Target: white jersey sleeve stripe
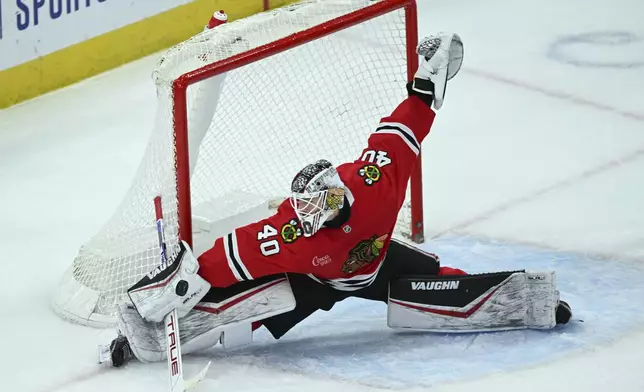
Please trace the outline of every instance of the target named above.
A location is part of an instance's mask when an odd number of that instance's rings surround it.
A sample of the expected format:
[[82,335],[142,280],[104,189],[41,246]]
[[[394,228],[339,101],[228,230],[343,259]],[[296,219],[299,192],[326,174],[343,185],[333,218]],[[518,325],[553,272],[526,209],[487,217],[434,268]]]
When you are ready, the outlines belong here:
[[401,138],[410,148],[417,156],[420,152],[420,145],[415,135],[411,129],[402,123],[384,122],[380,123],[374,133],[385,134],[395,134],[401,137]]
[[246,280],[251,280],[254,279],[246,267],[242,259],[239,254],[239,252],[236,235],[235,229],[231,234],[232,240],[232,252],[235,260],[237,261],[242,277],[245,277]]
[[240,281],[244,280],[239,273],[237,268],[231,256],[230,242],[230,234],[228,234],[224,239],[223,237],[224,249],[224,253],[225,253],[229,268],[237,280]]

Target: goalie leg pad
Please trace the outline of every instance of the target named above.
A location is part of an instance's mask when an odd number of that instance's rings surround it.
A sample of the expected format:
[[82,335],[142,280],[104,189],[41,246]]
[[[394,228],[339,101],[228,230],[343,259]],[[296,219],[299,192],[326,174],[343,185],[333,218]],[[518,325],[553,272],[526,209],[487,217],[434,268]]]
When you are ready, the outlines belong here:
[[[224,289],[214,288],[184,317],[179,319],[179,330],[183,354],[188,354],[210,348],[221,341],[225,348],[237,347],[249,344],[252,340],[252,322],[260,320],[290,311],[295,308],[295,300],[289,282],[285,275],[278,275],[240,283]],[[122,304],[117,308],[118,326],[120,333],[125,336],[135,357],[143,362],[154,362],[164,360],[166,353],[165,327],[163,323],[151,322],[144,319],[132,305]]]
[[402,277],[390,283],[390,291],[388,305],[388,326],[395,329],[418,330],[441,332],[464,332],[495,331],[519,329],[548,329],[556,326],[556,312],[559,301],[559,293],[556,289],[554,272],[537,272],[512,271],[477,275],[425,277],[412,276]]

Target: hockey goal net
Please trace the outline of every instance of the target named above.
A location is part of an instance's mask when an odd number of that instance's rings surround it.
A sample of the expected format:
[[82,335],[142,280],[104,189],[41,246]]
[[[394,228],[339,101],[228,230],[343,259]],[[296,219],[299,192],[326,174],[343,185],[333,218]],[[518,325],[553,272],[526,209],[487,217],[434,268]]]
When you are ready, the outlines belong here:
[[[225,24],[203,32],[169,49],[159,60],[153,74],[157,89],[157,114],[149,143],[135,178],[121,205],[104,227],[83,246],[63,278],[53,301],[54,310],[63,317],[82,324],[96,326],[112,326],[115,305],[126,298],[127,289],[159,264],[159,255],[153,199],[161,194],[165,216],[168,253],[175,252],[180,239],[186,240],[199,255],[218,237],[230,232],[233,228],[263,218],[288,195],[292,177],[305,165],[321,158],[339,164],[357,159],[380,118],[388,115],[406,95],[405,83],[415,73],[417,33],[415,0],[308,0]],[[422,242],[421,174],[418,164],[395,230],[395,235]]]

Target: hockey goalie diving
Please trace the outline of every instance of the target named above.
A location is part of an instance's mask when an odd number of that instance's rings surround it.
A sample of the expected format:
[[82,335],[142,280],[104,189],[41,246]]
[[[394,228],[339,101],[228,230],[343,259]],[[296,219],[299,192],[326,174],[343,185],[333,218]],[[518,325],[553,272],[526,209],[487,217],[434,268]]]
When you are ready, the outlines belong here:
[[642,160],[641,65],[641,5],[621,0],[610,6],[591,0],[587,12],[561,2],[439,3],[421,0],[306,0],[238,19],[231,10],[207,9],[195,35],[159,53],[74,86],[0,112],[0,140],[5,212],[5,316],[0,330],[9,341],[4,390],[43,391],[347,391],[497,391],[642,390],[642,315],[638,300],[644,297],[641,236]]
[[[442,265],[438,255],[422,251],[393,237],[399,213],[405,201],[408,184],[423,142],[431,133],[434,121],[444,103],[449,81],[459,73],[464,57],[464,45],[458,34],[442,32],[421,38],[416,48],[419,64],[411,81],[401,84],[407,95],[389,114],[382,117],[353,161],[333,163],[321,157],[301,168],[290,182],[290,194],[270,217],[233,229],[196,257],[187,241],[181,240],[177,253],[167,257],[163,231],[159,232],[162,263],[127,290],[128,299],[117,304],[116,311],[118,334],[103,354],[117,368],[132,360],[147,362],[162,361],[179,354],[168,348],[179,340],[182,354],[191,354],[219,344],[228,349],[250,344],[254,330],[265,327],[276,340],[318,310],[331,311],[336,303],[352,297],[381,302],[387,307],[387,324],[394,329],[449,333],[503,331],[521,329],[550,329],[569,322],[572,314],[570,306],[560,298],[554,271],[532,271],[518,270],[471,274],[452,266]],[[213,88],[223,89],[226,73],[213,78]],[[161,203],[157,198],[157,223],[162,222]],[[172,327],[172,339],[167,340],[168,326]],[[212,17],[221,19],[221,11]],[[235,42],[245,41],[242,35]]]

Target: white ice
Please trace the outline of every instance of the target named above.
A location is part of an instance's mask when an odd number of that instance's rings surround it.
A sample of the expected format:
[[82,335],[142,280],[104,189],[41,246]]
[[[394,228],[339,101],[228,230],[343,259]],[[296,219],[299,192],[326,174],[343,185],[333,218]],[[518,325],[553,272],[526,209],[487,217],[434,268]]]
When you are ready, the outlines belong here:
[[[563,297],[571,302],[577,322],[550,332],[529,331],[479,335],[399,334],[387,329],[381,304],[346,300],[328,313],[317,314],[276,343],[261,329],[251,348],[225,353],[216,349],[186,359],[186,372],[194,373],[210,358],[214,362],[200,390],[240,391],[372,391],[376,390],[491,391],[605,391],[644,391],[644,314],[641,310],[644,292],[644,4],[637,0],[566,2],[552,0],[419,1],[420,35],[440,29],[460,32],[467,48],[463,72],[449,84],[447,100],[423,149],[426,235],[429,240],[423,247],[441,254],[443,262],[475,272],[513,268],[556,269]],[[149,136],[157,98],[149,75],[156,56],[151,56],[68,88],[0,112],[0,241],[3,249],[0,332],[3,343],[0,358],[1,391],[165,391],[165,364],[133,365],[117,370],[96,366],[95,346],[112,338],[112,332],[73,325],[54,316],[48,305],[56,284],[82,244],[109,218],[129,185]]]

